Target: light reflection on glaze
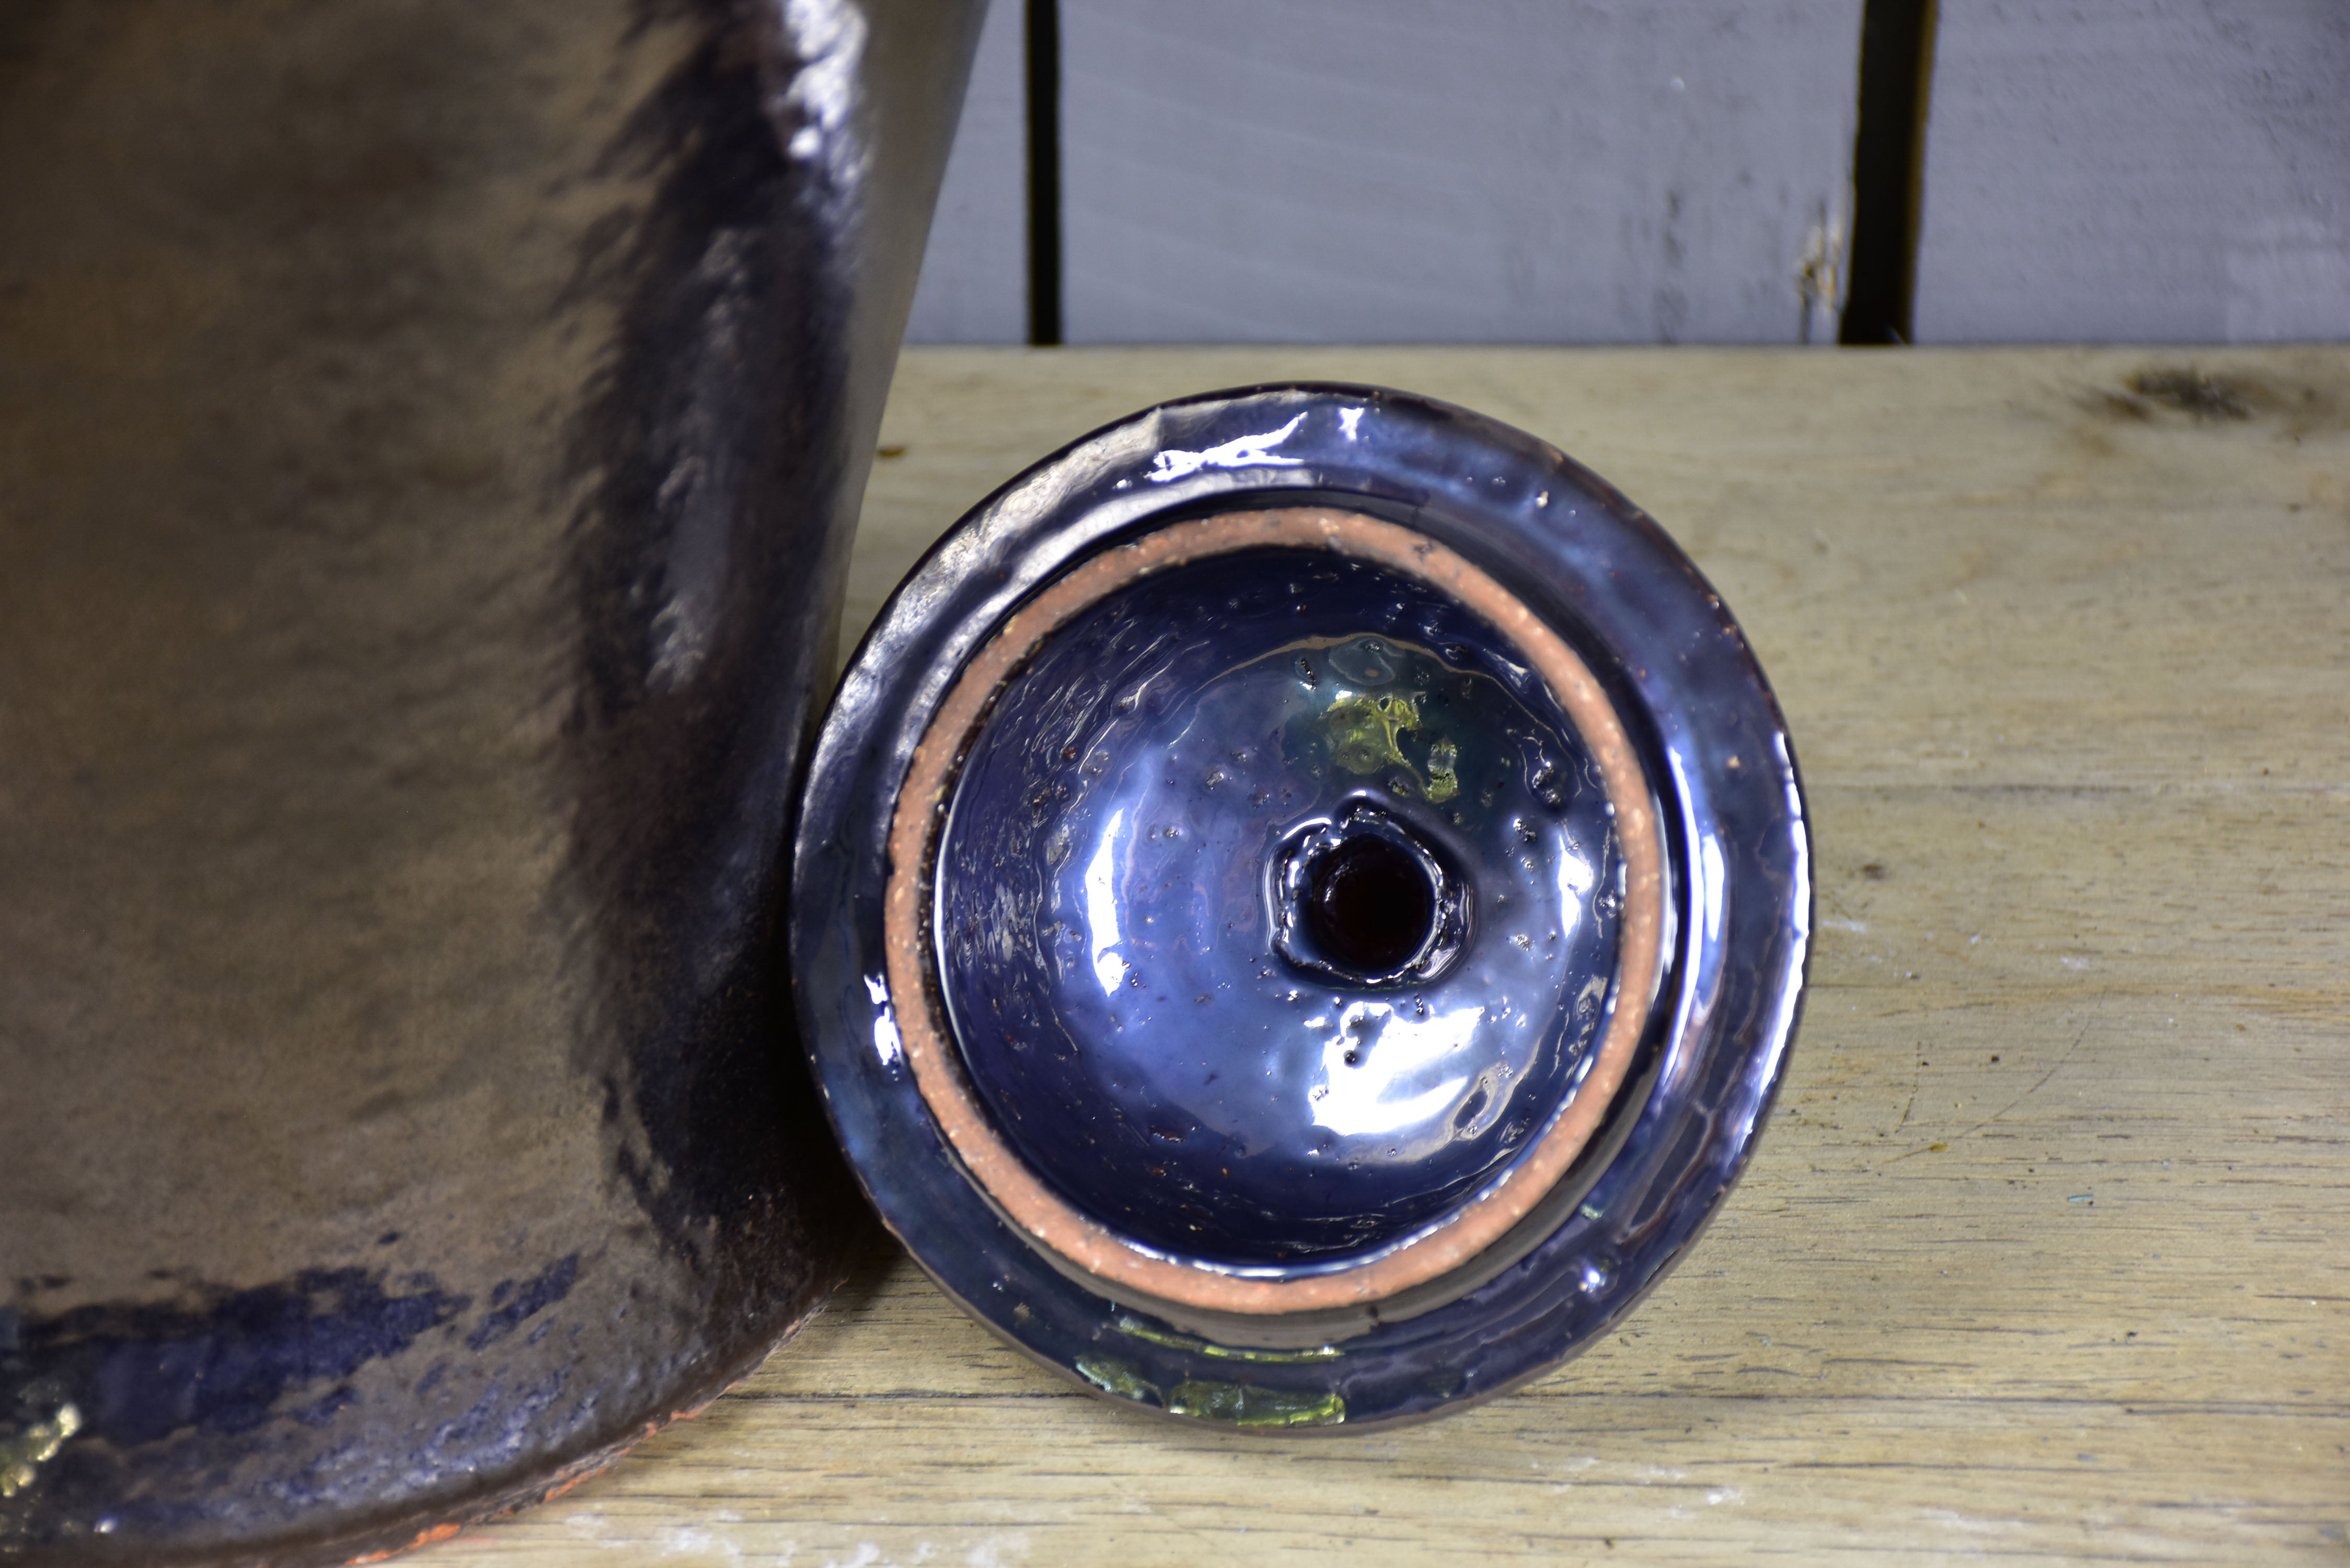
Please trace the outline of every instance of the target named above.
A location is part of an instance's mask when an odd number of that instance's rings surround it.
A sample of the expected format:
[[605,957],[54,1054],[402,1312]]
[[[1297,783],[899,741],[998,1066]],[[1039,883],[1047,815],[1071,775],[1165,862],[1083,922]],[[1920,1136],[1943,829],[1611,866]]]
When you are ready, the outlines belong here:
[[1198,452],[1168,449],[1156,454],[1151,471],[1145,476],[1152,483],[1164,483],[1181,479],[1207,468],[1232,468],[1298,466],[1302,459],[1272,455],[1272,450],[1289,438],[1305,420],[1302,413],[1275,430],[1240,438]]
[[[1114,998],[1129,967],[1114,950],[1123,940],[1118,919],[1115,854],[1118,847],[1124,811],[1115,810],[1102,828],[1096,851],[1087,863],[1085,877],[1086,918],[1093,968],[1105,994]],[[1059,906],[1057,885],[1054,905]]]
[[889,1001],[886,981],[879,974],[863,977],[868,998],[877,1010],[872,1031],[873,1043],[878,1058],[885,1068],[895,1068],[903,1057],[902,1042]]
[[[942,987],[972,1081],[1013,1147],[1066,1198],[1145,1245],[1237,1264],[1338,1255],[1381,1244],[1467,1197],[1524,1147],[1564,1098],[1598,1022],[1614,962],[1617,870],[1602,789],[1556,705],[1479,620],[1408,580],[1334,556],[1263,550],[1193,564],[1150,577],[1061,629],[1007,688],[967,761],[941,850],[937,914]],[[1466,937],[1457,955],[1429,971],[1357,984],[1291,962],[1274,945],[1274,865],[1295,835],[1368,809],[1400,826],[1466,886]]]
[[[1422,1020],[1400,1014],[1388,1002],[1357,1002],[1346,1008],[1337,1031],[1323,1046],[1320,1076],[1308,1096],[1315,1109],[1315,1127],[1346,1137],[1390,1137],[1410,1140],[1415,1147],[1399,1152],[1424,1158],[1439,1152],[1442,1144],[1471,1127],[1453,1127],[1442,1116],[1461,1103],[1471,1076],[1461,1071],[1487,1009],[1475,1003]],[[1501,1097],[1488,1094],[1489,1112],[1498,1112]]]

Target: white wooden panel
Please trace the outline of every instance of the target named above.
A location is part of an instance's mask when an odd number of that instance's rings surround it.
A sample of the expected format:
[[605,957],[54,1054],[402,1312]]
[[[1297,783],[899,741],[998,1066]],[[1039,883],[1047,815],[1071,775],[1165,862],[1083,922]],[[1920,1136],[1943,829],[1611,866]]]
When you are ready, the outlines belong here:
[[1833,341],[1841,287],[1857,72],[1860,0],[1731,0],[1673,6],[1565,0],[1062,0],[1066,316],[1069,341]]
[[2154,340],[2217,342],[2350,337],[2350,5],[2341,0],[2235,0],[2210,5],[2163,0],[1942,0],[1929,130],[1915,323],[1919,341]]
[[1022,0],[991,0],[955,141],[929,238],[908,328],[909,342],[1025,344],[1029,336],[1025,63]]

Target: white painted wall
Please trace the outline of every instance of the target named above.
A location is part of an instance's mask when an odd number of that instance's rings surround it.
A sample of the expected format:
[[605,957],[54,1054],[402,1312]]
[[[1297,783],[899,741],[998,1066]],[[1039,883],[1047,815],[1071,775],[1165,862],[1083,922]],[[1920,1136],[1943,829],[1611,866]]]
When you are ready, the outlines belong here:
[[962,117],[925,253],[907,332],[909,342],[1024,343],[1030,333],[1024,36],[1022,0],[990,0]]
[[1264,341],[1792,342],[1833,339],[1846,227],[1860,0],[1721,0],[1697,6],[1552,0],[1062,0],[1066,328],[1070,342]]
[[2350,337],[2350,0],[1942,0],[1929,130],[1914,328],[1919,342],[2153,340],[2211,342]]
[[[1070,341],[1831,341],[1846,244],[1861,0],[1716,0],[1682,5],[1561,0],[1061,0],[1066,332]],[[1941,0],[1915,316],[1919,341],[2350,338],[2350,0]],[[1028,334],[1027,165],[1022,0],[994,0],[908,334],[913,342],[1023,342]]]

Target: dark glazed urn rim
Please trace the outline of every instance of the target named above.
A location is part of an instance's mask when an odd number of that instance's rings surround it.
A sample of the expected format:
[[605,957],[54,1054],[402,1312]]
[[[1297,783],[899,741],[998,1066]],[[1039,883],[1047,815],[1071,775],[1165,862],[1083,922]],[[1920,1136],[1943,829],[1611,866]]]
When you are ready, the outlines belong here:
[[[1761,670],[1718,597],[1654,522],[1547,443],[1446,403],[1375,388],[1308,383],[1185,398],[1109,425],[1031,468],[973,510],[908,575],[853,658],[820,736],[795,846],[792,948],[805,1036],[844,1149],[884,1220],[935,1279],[981,1320],[1037,1359],[1105,1392],[1216,1425],[1301,1428],[1414,1419],[1505,1389],[1545,1371],[1603,1333],[1677,1262],[1733,1184],[1772,1101],[1798,1016],[1812,912],[1806,820],[1786,728]],[[1402,1298],[1281,1315],[1280,1332],[1076,1271],[1007,1220],[958,1159],[906,1059],[904,976],[891,974],[887,937],[891,826],[919,747],[964,670],[1019,608],[1091,557],[1175,522],[1293,507],[1352,513],[1421,535],[1509,588],[1586,664],[1636,748],[1654,797],[1665,863],[1661,973],[1637,1056],[1598,1136],[1503,1242]]]

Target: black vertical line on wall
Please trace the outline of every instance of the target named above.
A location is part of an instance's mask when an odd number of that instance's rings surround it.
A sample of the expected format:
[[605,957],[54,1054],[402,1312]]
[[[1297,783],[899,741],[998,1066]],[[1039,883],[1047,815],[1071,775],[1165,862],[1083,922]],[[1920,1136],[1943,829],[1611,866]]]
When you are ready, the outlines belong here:
[[1922,212],[1924,156],[1938,0],[1865,0],[1859,62],[1858,119],[1854,162],[1855,213],[1847,297],[1838,337],[1843,344],[1908,343],[1911,339],[1918,234]]
[[1063,340],[1062,305],[1062,209],[1060,178],[1060,51],[1057,0],[1024,0],[1029,221],[1029,341],[1035,345],[1059,345]]

